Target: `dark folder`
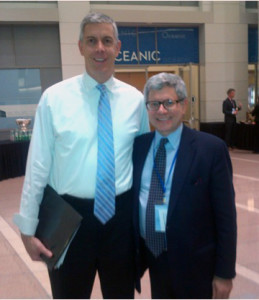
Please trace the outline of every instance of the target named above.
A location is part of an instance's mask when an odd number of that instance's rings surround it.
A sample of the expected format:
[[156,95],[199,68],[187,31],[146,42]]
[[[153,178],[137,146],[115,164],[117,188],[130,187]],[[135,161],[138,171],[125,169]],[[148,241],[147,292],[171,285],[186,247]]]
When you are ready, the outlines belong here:
[[51,187],[48,184],[45,189],[42,202],[40,206],[39,217],[39,223],[35,235],[47,248],[53,252],[53,256],[50,258],[42,255],[42,258],[45,262],[50,270],[54,268],[64,251],[69,244],[75,233],[78,229],[80,225],[82,220],[82,216],[68,203]]

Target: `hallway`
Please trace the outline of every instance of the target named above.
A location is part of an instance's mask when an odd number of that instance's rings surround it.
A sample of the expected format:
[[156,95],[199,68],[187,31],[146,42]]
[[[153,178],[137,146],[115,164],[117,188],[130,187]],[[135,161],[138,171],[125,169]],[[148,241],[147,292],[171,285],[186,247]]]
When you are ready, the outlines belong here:
[[[234,281],[234,287],[230,298],[241,299],[259,298],[259,155],[243,150],[235,150],[230,153],[233,165],[234,179],[234,183],[236,194],[236,202],[238,221],[238,236],[237,259],[237,275]],[[0,298],[32,298],[36,299],[51,298],[51,292],[46,269],[44,264],[40,262],[32,262],[28,256],[19,237],[19,232],[12,222],[12,217],[14,213],[18,211],[23,180],[23,177],[0,181]],[[148,278],[147,272],[142,281],[142,295],[136,294],[135,298],[150,298]],[[92,298],[102,298],[98,280],[96,280]]]

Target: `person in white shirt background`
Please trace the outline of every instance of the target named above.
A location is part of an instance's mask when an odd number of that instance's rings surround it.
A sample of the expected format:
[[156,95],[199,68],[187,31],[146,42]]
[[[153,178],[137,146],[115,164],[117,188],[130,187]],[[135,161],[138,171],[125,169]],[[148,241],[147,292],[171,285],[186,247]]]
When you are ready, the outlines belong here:
[[[98,272],[101,284],[102,293],[104,298],[134,298],[134,265],[132,233],[132,200],[131,196],[132,176],[132,150],[134,138],[139,135],[149,131],[149,124],[142,93],[133,87],[118,80],[113,77],[115,59],[119,53],[121,45],[116,24],[110,17],[96,13],[91,13],[85,17],[81,23],[80,37],[78,42],[80,53],[84,57],[86,73],[63,81],[49,88],[43,93],[37,109],[28,158],[19,214],[14,215],[14,221],[20,230],[24,245],[32,260],[41,260],[41,254],[51,257],[52,253],[34,235],[37,228],[39,207],[42,200],[44,189],[47,183],[53,188],[83,216],[82,224],[71,244],[61,267],[49,272],[53,298],[90,298],[96,273]],[[104,224],[94,215],[94,207],[96,192],[98,137],[98,106],[101,93],[97,87],[98,83],[104,85],[110,102],[112,121],[115,170],[115,214]]]

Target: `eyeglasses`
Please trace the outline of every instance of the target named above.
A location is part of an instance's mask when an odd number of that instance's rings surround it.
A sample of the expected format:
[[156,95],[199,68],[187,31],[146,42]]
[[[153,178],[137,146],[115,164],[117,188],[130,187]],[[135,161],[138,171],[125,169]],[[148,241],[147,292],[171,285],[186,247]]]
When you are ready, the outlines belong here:
[[163,106],[166,110],[170,110],[176,104],[184,100],[184,98],[176,100],[169,99],[162,101],[147,101],[146,104],[147,109],[151,111],[158,111],[160,107],[160,105],[164,105]]

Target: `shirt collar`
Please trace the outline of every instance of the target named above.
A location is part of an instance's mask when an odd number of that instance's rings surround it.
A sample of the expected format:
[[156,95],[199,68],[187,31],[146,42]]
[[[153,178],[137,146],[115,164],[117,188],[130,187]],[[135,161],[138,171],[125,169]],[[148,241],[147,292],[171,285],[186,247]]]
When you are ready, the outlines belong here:
[[[170,146],[175,150],[179,147],[180,141],[181,136],[183,128],[183,124],[181,123],[179,127],[173,132],[167,136]],[[158,148],[160,143],[160,140],[165,137],[161,135],[158,131],[155,131],[155,148]]]
[[[83,75],[83,83],[87,90],[91,90],[95,88],[99,83],[94,79],[85,71]],[[111,90],[113,85],[114,85],[114,78],[112,75],[104,84],[108,90]]]

